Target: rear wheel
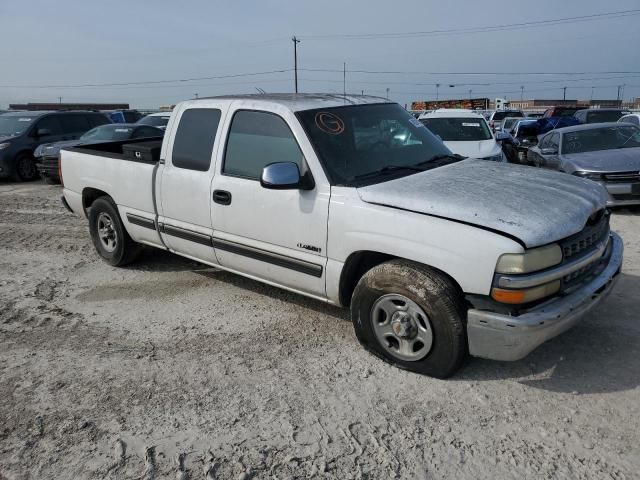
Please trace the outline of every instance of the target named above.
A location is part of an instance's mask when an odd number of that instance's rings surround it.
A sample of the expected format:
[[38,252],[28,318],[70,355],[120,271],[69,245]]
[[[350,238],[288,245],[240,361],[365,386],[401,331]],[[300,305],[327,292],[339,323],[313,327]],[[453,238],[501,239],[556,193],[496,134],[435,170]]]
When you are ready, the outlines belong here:
[[101,197],[94,201],[89,210],[89,224],[91,237],[95,247],[100,256],[108,263],[113,266],[124,266],[134,261],[141,251],[141,246],[132,240],[124,228],[116,207],[110,197]]
[[453,374],[461,365],[466,355],[466,341],[464,323],[466,308],[464,299],[459,289],[449,278],[434,270],[419,264],[402,260],[393,260],[373,268],[362,277],[355,289],[351,305],[351,313],[356,335],[363,346],[372,353],[390,363],[405,369],[439,378],[445,378]]
[[38,175],[36,167],[34,160],[30,155],[26,154],[20,154],[16,159],[15,176],[16,180],[21,181],[30,181],[35,179]]

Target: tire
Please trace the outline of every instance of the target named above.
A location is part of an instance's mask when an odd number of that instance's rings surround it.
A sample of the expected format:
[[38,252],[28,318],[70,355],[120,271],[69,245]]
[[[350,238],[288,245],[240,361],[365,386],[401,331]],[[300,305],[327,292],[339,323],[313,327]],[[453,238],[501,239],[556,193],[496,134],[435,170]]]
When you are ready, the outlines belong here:
[[458,287],[449,279],[431,268],[404,260],[393,260],[374,267],[361,278],[355,289],[351,303],[351,314],[357,338],[368,351],[397,367],[438,378],[447,378],[458,370],[466,356],[467,348],[465,331],[466,309],[464,298]]
[[94,245],[98,253],[104,261],[113,266],[123,266],[135,261],[141,250],[141,246],[132,240],[123,225],[117,210],[116,206],[110,197],[104,196],[94,201],[89,210],[89,222],[90,234]]
[[24,153],[17,156],[15,162],[15,168],[14,177],[16,181],[31,181],[38,177],[37,169],[33,158],[28,154]]

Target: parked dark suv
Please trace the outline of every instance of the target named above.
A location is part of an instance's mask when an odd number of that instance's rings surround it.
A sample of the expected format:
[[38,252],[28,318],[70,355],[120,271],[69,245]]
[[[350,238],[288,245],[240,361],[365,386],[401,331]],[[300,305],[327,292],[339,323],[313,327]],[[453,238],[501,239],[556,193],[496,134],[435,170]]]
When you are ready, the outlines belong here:
[[41,144],[66,140],[76,139],[91,128],[112,122],[104,114],[97,112],[74,111],[60,112],[25,111],[21,112],[8,112],[0,115],[0,178],[10,177],[16,180],[28,181],[37,177],[37,172],[33,154],[35,149]]

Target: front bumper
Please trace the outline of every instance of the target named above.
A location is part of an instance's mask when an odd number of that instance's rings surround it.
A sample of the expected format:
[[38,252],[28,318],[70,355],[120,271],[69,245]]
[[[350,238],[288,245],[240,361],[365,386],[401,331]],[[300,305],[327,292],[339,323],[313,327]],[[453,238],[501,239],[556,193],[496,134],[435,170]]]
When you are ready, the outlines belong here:
[[640,205],[640,188],[637,182],[600,182],[608,191],[607,207],[612,207],[630,205]]
[[37,158],[36,162],[36,166],[40,175],[44,177],[48,177],[59,180],[58,169],[58,164],[59,160],[57,156],[53,157],[42,156]]
[[616,233],[611,232],[611,253],[604,269],[588,283],[582,286],[565,296],[559,297],[536,307],[517,317],[474,309],[468,311],[467,333],[470,355],[496,360],[509,361],[519,360],[527,355],[541,344],[569,329],[609,294],[617,280],[621,269],[624,248],[622,240]]

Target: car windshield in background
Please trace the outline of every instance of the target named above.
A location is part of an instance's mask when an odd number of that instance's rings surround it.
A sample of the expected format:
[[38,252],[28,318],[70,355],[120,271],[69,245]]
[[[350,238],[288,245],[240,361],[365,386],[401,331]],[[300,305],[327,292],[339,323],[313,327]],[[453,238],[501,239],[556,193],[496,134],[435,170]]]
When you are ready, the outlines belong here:
[[524,117],[523,113],[522,112],[512,111],[496,111],[492,119],[494,121],[501,121],[507,117]]
[[587,113],[587,123],[595,123],[616,122],[627,112],[613,111],[593,111]]
[[0,115],[0,136],[15,136],[24,133],[32,124],[37,117],[31,116]]
[[97,127],[88,131],[80,137],[81,140],[102,141],[111,141],[126,140],[130,139],[133,129],[132,127],[128,127],[118,126],[118,124],[110,124]]
[[519,120],[519,118],[509,117],[507,117],[503,122],[502,128],[505,130],[511,129]]
[[516,134],[518,138],[533,137],[537,137],[539,129],[538,130],[538,125],[536,121],[522,123],[518,125]]
[[444,141],[475,141],[490,140],[492,136],[487,125],[482,119],[476,118],[465,118],[436,117],[432,118],[425,118],[420,121],[432,132]]
[[163,127],[167,125],[170,117],[160,116],[147,116],[137,121],[137,124],[159,127]]
[[371,183],[388,179],[395,175],[410,174],[422,168],[426,169],[442,164],[443,156],[451,161],[457,161],[443,143],[416,119],[400,106],[396,104],[377,104],[339,107],[324,109],[302,111],[297,113],[305,130],[321,159],[332,183],[342,185],[360,185],[365,181]]
[[553,112],[553,116],[556,117],[572,117],[578,110],[578,108],[555,108]]
[[618,125],[606,127],[580,130],[563,134],[562,151],[563,154],[571,154],[595,151],[607,150],[625,148],[640,147],[640,128],[632,125]]

